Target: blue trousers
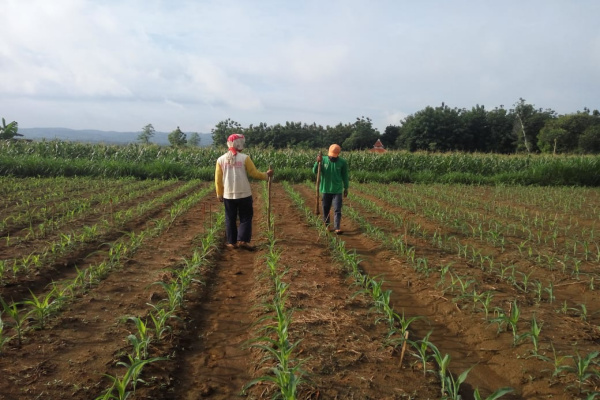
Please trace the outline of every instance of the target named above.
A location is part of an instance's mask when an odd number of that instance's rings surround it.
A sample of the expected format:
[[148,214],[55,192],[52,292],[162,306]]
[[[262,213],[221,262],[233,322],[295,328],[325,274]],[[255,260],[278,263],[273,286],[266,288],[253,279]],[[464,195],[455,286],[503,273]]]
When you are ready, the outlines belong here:
[[323,218],[324,223],[329,227],[330,221],[330,212],[332,205],[334,210],[334,229],[339,231],[340,227],[342,214],[342,208],[343,198],[342,193],[337,194],[323,193],[322,196]]
[[[252,196],[240,199],[225,199],[223,200],[225,208],[225,225],[227,242],[231,244],[235,244],[239,241],[250,242],[252,234],[253,204]],[[240,223],[238,228],[237,223],[238,215]]]

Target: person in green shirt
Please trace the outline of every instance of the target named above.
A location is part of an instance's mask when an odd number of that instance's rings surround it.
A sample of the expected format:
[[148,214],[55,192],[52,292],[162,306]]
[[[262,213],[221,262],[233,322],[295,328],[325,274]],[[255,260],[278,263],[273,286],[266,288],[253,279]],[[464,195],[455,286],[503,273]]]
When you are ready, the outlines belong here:
[[323,158],[320,153],[313,168],[313,173],[317,174],[319,163],[322,163],[321,170],[319,190],[322,195],[322,202],[323,220],[328,228],[330,225],[330,212],[332,205],[334,210],[334,220],[333,222],[335,234],[342,234],[341,225],[343,198],[348,196],[349,178],[348,165],[345,159],[339,157],[342,148],[336,144],[332,144],[329,148],[327,158]]

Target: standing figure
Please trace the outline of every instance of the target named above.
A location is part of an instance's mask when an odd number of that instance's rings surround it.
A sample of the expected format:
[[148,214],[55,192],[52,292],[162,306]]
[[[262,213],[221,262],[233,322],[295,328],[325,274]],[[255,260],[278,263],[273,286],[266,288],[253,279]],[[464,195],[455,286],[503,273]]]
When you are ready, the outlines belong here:
[[[227,247],[232,248],[240,247],[250,250],[255,250],[250,244],[252,234],[253,202],[250,184],[248,176],[260,180],[266,180],[274,174],[272,168],[265,172],[259,172],[248,155],[242,153],[245,145],[245,137],[241,134],[231,134],[227,140],[228,151],[216,160],[215,181],[216,193],[219,201],[224,203],[225,211],[225,216]],[[236,224],[239,215],[239,228]]]
[[329,229],[330,223],[330,211],[333,204],[334,212],[334,230],[336,234],[341,234],[342,202],[342,196],[347,198],[349,185],[349,178],[348,165],[345,159],[339,157],[342,148],[336,144],[332,144],[329,148],[328,153],[328,157],[324,159],[321,155],[317,156],[317,161],[313,168],[313,173],[317,173],[319,164],[322,162],[319,190],[322,195],[322,201],[323,221]]

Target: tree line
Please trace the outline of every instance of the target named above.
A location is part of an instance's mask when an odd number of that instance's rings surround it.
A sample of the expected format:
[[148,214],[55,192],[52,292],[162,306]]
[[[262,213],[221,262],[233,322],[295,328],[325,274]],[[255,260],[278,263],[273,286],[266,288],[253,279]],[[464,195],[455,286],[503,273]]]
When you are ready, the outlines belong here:
[[[340,123],[334,126],[291,122],[283,124],[268,125],[264,122],[246,127],[231,119],[220,121],[211,131],[214,146],[224,146],[229,135],[234,132],[246,135],[247,144],[254,147],[278,149],[289,148],[320,149],[328,147],[332,143],[340,144],[344,150],[360,150],[372,148],[379,138],[385,148],[412,151],[450,152],[455,151],[507,154],[516,153],[559,153],[600,154],[600,114],[598,110],[591,111],[587,108],[572,114],[558,115],[554,110],[537,108],[522,98],[509,109],[500,106],[488,111],[483,105],[477,105],[469,109],[451,108],[443,103],[437,107],[429,106],[407,117],[397,125],[388,125],[382,134],[374,127],[371,118],[361,116],[351,123]],[[167,136],[170,144],[175,147],[200,145],[200,135],[194,131],[188,136],[178,127]],[[12,139],[19,135],[17,122],[6,123],[3,117],[0,129],[0,139]],[[137,137],[137,141],[148,145],[156,132],[151,124],[146,124]]]
[[234,132],[245,134],[247,143],[256,147],[280,149],[292,147],[309,148],[323,148],[332,143],[338,143],[346,150],[370,149],[380,139],[385,148],[413,151],[429,151],[440,152],[457,151],[507,154],[516,153],[600,153],[600,113],[597,109],[592,112],[586,108],[573,114],[559,115],[554,110],[537,108],[520,98],[510,110],[502,106],[489,110],[480,104],[468,109],[451,108],[443,103],[437,107],[429,106],[407,117],[397,125],[388,125],[382,134],[374,127],[370,118],[361,117],[350,123],[327,126],[297,122],[271,125],[264,123],[243,127],[232,119],[221,121],[211,130],[214,146],[223,146],[228,136]]

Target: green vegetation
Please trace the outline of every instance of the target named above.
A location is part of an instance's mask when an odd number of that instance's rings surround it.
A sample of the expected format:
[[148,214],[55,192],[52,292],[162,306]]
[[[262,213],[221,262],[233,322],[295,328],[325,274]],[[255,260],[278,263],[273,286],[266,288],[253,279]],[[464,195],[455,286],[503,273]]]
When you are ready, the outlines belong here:
[[0,127],[0,140],[5,140],[12,139],[17,136],[22,136],[24,135],[18,133],[18,123],[15,121],[13,121],[8,124],[6,124],[6,122],[4,118],[2,118],[2,124]]
[[[539,185],[600,186],[600,155],[511,155],[468,153],[437,153],[394,151],[381,154],[358,151],[342,153],[349,163],[352,180],[356,182],[374,182],[455,183],[500,185],[504,184]],[[132,177],[142,179],[198,179],[209,181],[214,180],[214,166],[218,157],[224,152],[225,148],[169,147],[135,144],[121,146],[54,141],[29,142],[21,141],[0,141],[0,175],[23,177],[89,176],[114,178],[121,177]],[[316,150],[268,149],[258,149],[250,147],[247,151],[259,169],[264,169],[271,164],[276,171],[276,179],[297,182],[313,179],[312,167],[316,157]]]

